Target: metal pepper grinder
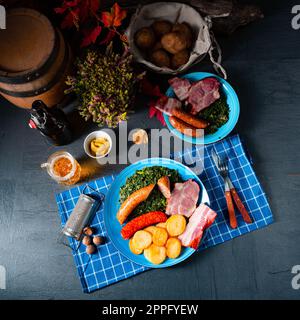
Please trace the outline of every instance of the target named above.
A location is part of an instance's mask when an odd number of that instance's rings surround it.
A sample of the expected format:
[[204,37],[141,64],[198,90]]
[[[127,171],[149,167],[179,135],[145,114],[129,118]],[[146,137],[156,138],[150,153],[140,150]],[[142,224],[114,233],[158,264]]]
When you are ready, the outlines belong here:
[[33,103],[31,111],[29,109],[30,115],[29,126],[31,129],[35,129],[39,130],[42,135],[52,144],[58,146],[65,145],[71,142],[73,137],[70,127],[70,125],[63,111],[56,107],[48,108],[43,101],[38,100]]

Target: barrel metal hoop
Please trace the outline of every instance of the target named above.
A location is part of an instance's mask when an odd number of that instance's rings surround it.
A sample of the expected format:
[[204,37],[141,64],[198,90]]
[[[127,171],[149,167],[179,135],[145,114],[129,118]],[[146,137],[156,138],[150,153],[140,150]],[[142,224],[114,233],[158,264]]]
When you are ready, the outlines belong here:
[[60,37],[57,30],[55,30],[55,42],[53,50],[45,63],[38,69],[28,73],[18,76],[4,76],[0,75],[0,82],[8,84],[24,84],[30,82],[39,78],[47,73],[47,72],[53,64],[58,55],[61,44],[60,43]]
[[38,96],[50,90],[59,80],[64,72],[66,63],[68,63],[69,58],[70,54],[68,45],[66,45],[66,49],[64,58],[59,70],[54,78],[45,86],[39,89],[34,90],[30,91],[20,92],[16,92],[0,88],[0,92],[7,95],[14,97],[21,98],[27,98],[31,97]]

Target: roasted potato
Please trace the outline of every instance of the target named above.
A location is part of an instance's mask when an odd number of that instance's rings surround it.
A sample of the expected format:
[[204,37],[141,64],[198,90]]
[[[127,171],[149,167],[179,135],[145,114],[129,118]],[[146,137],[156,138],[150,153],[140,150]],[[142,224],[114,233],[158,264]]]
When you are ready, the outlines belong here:
[[166,223],[166,227],[168,232],[171,237],[175,237],[180,235],[185,231],[186,227],[186,220],[184,216],[182,215],[177,215],[179,214],[175,215],[174,215],[169,218]]
[[129,242],[129,248],[131,252],[137,255],[141,254],[143,251],[144,250],[136,248],[135,243],[134,245],[133,239],[130,239]]
[[144,50],[146,49],[150,49],[155,44],[156,38],[154,32],[151,28],[147,27],[144,27],[137,31],[135,35],[135,43],[139,48]]
[[166,20],[157,20],[159,21],[155,21],[152,25],[152,27],[157,37],[160,38],[165,34],[171,32],[173,26],[172,23]]
[[161,49],[160,49],[153,51],[151,54],[151,61],[156,65],[160,67],[170,67],[170,58],[168,54],[165,50]]
[[187,48],[189,48],[192,46],[193,38],[193,33],[192,29],[187,23],[183,22],[184,23],[178,23],[173,26],[172,30],[173,32],[177,32],[181,34],[186,38],[187,42]]
[[181,252],[182,245],[181,244],[180,240],[176,238],[170,238],[167,240],[166,247],[166,253],[169,258],[174,259],[175,259],[180,256]]
[[171,61],[171,65],[172,69],[177,69],[181,66],[186,64],[188,62],[190,55],[190,53],[186,49],[179,52],[172,56]]
[[157,51],[155,50],[163,49],[162,46],[161,41],[160,41],[156,42],[156,43],[152,49],[152,51]]
[[157,227],[166,229],[166,223],[161,223],[163,222],[159,223],[155,226]]
[[162,46],[166,51],[172,54],[175,54],[187,48],[187,41],[185,37],[185,36],[180,33],[176,32],[171,32],[164,35],[161,40]]
[[164,262],[166,258],[166,248],[164,247],[158,246],[154,244],[153,243],[150,247],[144,250],[144,255],[147,260],[154,264],[160,264]]
[[154,230],[157,228],[154,226],[150,226],[144,229],[144,231],[146,231],[150,233],[152,236],[154,232]]
[[156,227],[153,233],[152,238],[153,243],[158,246],[164,246],[166,243],[168,239],[168,235],[167,230],[162,228]]
[[132,239],[134,247],[139,250],[143,250],[147,248],[151,245],[152,241],[152,236],[149,232],[142,230],[140,230],[135,233]]

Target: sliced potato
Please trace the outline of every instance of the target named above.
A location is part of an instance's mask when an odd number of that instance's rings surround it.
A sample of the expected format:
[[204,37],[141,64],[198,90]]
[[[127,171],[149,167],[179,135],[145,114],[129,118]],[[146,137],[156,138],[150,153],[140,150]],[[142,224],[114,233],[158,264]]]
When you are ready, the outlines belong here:
[[146,231],[150,233],[152,236],[156,228],[155,226],[150,226],[144,229],[144,231]]
[[166,223],[166,227],[168,232],[171,237],[175,237],[180,235],[185,231],[186,227],[186,220],[184,216],[180,215],[176,214],[178,215],[173,215],[168,219]]
[[152,236],[149,232],[142,230],[140,230],[135,233],[132,239],[134,247],[138,249],[139,250],[143,250],[147,248],[151,245],[152,241]]
[[131,252],[137,255],[140,255],[143,251],[143,250],[136,248],[134,243],[132,238],[131,240],[130,238],[129,244],[129,248]]
[[182,248],[180,240],[176,238],[170,238],[167,240],[166,247],[166,253],[169,258],[174,259],[175,259],[180,256],[181,252],[181,248]]
[[162,228],[156,227],[153,233],[152,238],[153,243],[158,246],[164,246],[166,243],[168,239],[168,235],[167,230]]
[[160,222],[162,223],[159,223],[155,226],[157,227],[166,229],[166,223],[164,222]]
[[165,261],[166,257],[166,248],[164,247],[158,246],[154,244],[153,243],[150,247],[144,250],[144,255],[147,260],[154,264],[160,264]]

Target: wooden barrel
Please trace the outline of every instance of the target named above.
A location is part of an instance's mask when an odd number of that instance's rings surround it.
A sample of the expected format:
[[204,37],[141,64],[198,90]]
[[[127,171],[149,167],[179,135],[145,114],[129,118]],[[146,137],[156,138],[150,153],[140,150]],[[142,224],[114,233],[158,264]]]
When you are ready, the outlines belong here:
[[64,97],[65,84],[66,76],[71,72],[72,58],[70,48],[65,42],[61,32],[53,27],[49,20],[43,14],[31,9],[13,9],[7,13],[7,28],[4,30],[0,30],[0,94],[17,106],[24,108],[31,108],[32,104],[35,100],[42,100],[47,106],[51,107],[61,102]]

